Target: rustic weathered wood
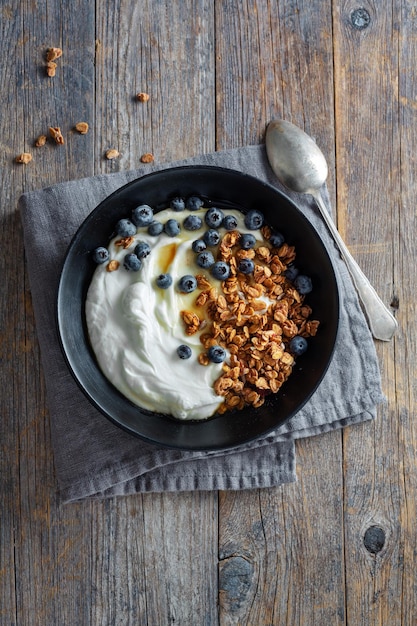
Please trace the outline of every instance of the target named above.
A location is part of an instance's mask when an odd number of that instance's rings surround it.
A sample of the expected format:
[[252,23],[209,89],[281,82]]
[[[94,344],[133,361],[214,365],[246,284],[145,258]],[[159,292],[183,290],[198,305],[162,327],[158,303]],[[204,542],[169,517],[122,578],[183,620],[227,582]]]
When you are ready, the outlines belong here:
[[[401,165],[411,146],[412,124],[405,120],[400,110],[401,92],[398,78],[411,75],[402,66],[416,52],[411,47],[399,57],[401,46],[412,44],[410,15],[402,15],[396,2],[380,8],[372,3],[362,3],[362,14],[358,14],[355,2],[343,2],[335,15],[335,59],[336,97],[338,184],[339,227],[359,262],[387,304],[398,298],[400,330],[393,344],[378,345],[385,393],[391,402],[379,411],[379,420],[374,424],[347,431],[344,436],[345,492],[345,531],[346,555],[347,620],[351,623],[388,624],[415,624],[415,552],[413,547],[416,535],[415,499],[408,496],[415,491],[415,438],[410,430],[409,416],[412,388],[407,373],[415,370],[407,345],[413,335],[407,315],[409,296],[402,291],[408,288],[415,266],[402,240],[409,199],[407,188],[409,179],[402,178]],[[364,538],[367,530],[375,525],[385,533],[385,542],[375,554],[366,549]],[[410,275],[405,279],[404,255],[408,256]],[[404,593],[408,595],[408,607],[404,606]]]
[[[350,0],[275,0],[248,2],[197,0],[150,2],[60,3],[54,0],[1,3],[1,157],[0,348],[0,623],[27,626],[51,624],[311,625],[413,626],[417,612],[416,551],[417,505],[414,355],[416,351],[415,258],[416,85],[415,76],[417,2],[356,3]],[[329,161],[328,183],[341,234],[386,303],[396,305],[401,330],[391,344],[377,344],[387,405],[380,408],[377,421],[297,443],[298,483],[274,489],[220,493],[153,494],[62,506],[57,501],[47,406],[16,201],[22,192],[77,177],[138,167],[142,153],[152,152],[159,163],[204,152],[260,142],[269,119],[283,116],[313,134]],[[51,126],[61,126],[66,145],[34,148],[33,141]],[[45,51],[50,45],[63,47],[54,79],[45,76]],[[15,164],[14,157],[24,151],[34,154],[28,166]],[[91,130],[84,137],[72,129],[79,120],[88,122]],[[121,157],[110,162],[103,155],[108,148],[118,148]],[[134,99],[139,90],[150,94],[147,104]]]
[[[220,565],[220,618],[222,624],[340,624],[344,620],[343,523],[343,503],[340,496],[343,486],[340,433],[298,444],[299,484],[269,493],[247,492],[243,509],[249,512],[242,516],[242,494],[222,494],[220,513],[220,554],[225,553]],[[329,169],[333,172],[332,130],[334,126],[333,113],[333,69],[331,32],[332,28],[331,3],[321,3],[320,10],[313,11],[308,3],[277,2],[270,5],[261,2],[248,4],[245,11],[239,11],[240,22],[232,12],[219,10],[217,31],[222,62],[217,70],[218,90],[221,94],[236,93],[236,98],[220,99],[218,116],[223,127],[218,132],[218,146],[225,147],[233,136],[237,144],[258,143],[263,134],[265,122],[273,117],[284,117],[302,126],[317,139],[329,161]],[[316,521],[325,510],[326,522],[319,525]],[[237,590],[235,580],[247,579]],[[321,459],[321,469],[317,471],[318,465],[311,459]],[[240,89],[232,89],[237,76]],[[330,189],[335,188],[332,175],[329,180]],[[235,509],[237,514],[230,518],[228,512]],[[251,98],[242,98],[242,94],[253,94]],[[235,54],[227,55],[229,47]],[[236,589],[240,596],[235,600]]]
[[[214,48],[214,31],[212,3],[204,0],[189,0],[179,3],[157,3],[149,1],[138,3],[106,3],[97,15],[96,112],[97,123],[96,142],[97,164],[107,148],[117,147],[122,157],[112,162],[101,161],[101,170],[130,169],[140,166],[140,155],[150,152],[154,154],[156,162],[172,161],[196,154],[213,151],[215,147]],[[146,92],[151,97],[147,103],[139,103],[134,96],[139,92]]]
[[[57,505],[52,453],[50,448],[48,414],[27,277],[24,272],[24,257],[19,216],[16,211],[17,199],[22,192],[58,181],[93,173],[93,155],[91,149],[91,136],[82,137],[72,131],[72,127],[94,103],[83,77],[89,76],[89,83],[93,82],[93,60],[85,55],[84,64],[75,62],[79,52],[72,42],[78,40],[81,47],[94,35],[93,21],[83,14],[81,3],[74,3],[70,9],[79,12],[80,22],[76,23],[63,7],[46,3],[23,3],[8,7],[3,4],[3,30],[8,36],[2,38],[2,84],[8,87],[2,91],[2,141],[6,149],[6,158],[3,164],[2,207],[9,226],[3,233],[4,241],[12,238],[20,252],[19,262],[5,251],[2,255],[3,275],[8,277],[8,290],[2,292],[2,314],[7,315],[7,324],[2,324],[5,339],[10,345],[2,374],[2,403],[6,401],[7,411],[2,408],[1,441],[9,445],[3,449],[1,479],[7,484],[0,500],[8,506],[1,516],[2,538],[13,558],[2,558],[3,580],[13,581],[13,587],[0,592],[1,622],[13,624],[69,623],[80,614],[79,620],[88,623],[89,608],[82,600],[90,591],[88,561],[89,534],[84,530],[90,526],[87,506],[64,510]],[[58,60],[56,76],[49,79],[45,73],[45,53],[48,46],[61,46],[64,56]],[[41,134],[48,135],[48,126],[60,126],[65,138],[65,146],[57,146],[49,139],[43,148],[34,148],[34,140]],[[33,160],[27,167],[14,164],[14,156],[23,150],[33,154]],[[12,515],[10,526],[2,523]]]
[[[254,493],[236,494],[223,493],[220,503],[220,624],[344,624],[343,523],[343,505],[340,496],[340,482],[341,467],[327,458],[329,449],[320,437],[305,443],[299,451],[299,484]],[[322,465],[319,473],[311,458],[320,458]],[[339,436],[331,434],[332,444],[337,449]],[[325,510],[326,523],[319,521]],[[242,516],[242,499],[245,512]]]
[[97,560],[91,564],[92,586],[94,598],[90,605],[90,623],[157,624],[211,624],[216,623],[217,569],[217,511],[216,500],[211,493],[190,493],[177,496],[164,494],[124,498],[116,502],[112,500],[107,503],[94,503],[93,510],[94,527],[90,531],[91,542],[90,553]]

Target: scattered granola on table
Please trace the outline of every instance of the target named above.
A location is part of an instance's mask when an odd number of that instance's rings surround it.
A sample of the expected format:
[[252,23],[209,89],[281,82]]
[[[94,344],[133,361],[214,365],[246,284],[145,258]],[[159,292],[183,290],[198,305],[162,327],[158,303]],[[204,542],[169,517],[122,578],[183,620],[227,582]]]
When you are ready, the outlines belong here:
[[55,60],[62,56],[62,50],[57,47],[52,47],[47,49],[46,54],[46,64],[45,66],[47,75],[50,77],[54,77],[56,73],[57,63],[55,63]]
[[47,140],[47,139],[46,135],[42,135],[44,134],[38,136],[34,143],[35,147],[42,147],[46,144]]
[[115,149],[108,149],[105,154],[106,159],[111,160],[119,157],[120,155],[119,151]]
[[88,133],[89,127],[88,123],[84,122],[78,122],[75,126],[75,128],[78,133],[83,135]]
[[16,164],[17,163],[24,164],[27,164],[32,161],[32,155],[29,153],[22,153],[15,157]]
[[150,163],[154,162],[154,155],[151,153],[145,153],[140,157],[140,161],[143,163]]
[[64,145],[65,142],[60,127],[49,127],[49,131],[51,136],[55,141],[58,145]]
[[48,61],[46,64],[46,72],[49,77],[54,77],[56,73],[57,64],[56,63],[52,61]]
[[46,58],[47,62],[50,62],[55,60],[62,56],[62,49],[58,47],[50,47],[52,48],[48,48],[46,54]]
[[139,101],[144,103],[145,102],[149,101],[150,97],[149,94],[148,94],[144,92],[141,92],[136,95],[136,99]]

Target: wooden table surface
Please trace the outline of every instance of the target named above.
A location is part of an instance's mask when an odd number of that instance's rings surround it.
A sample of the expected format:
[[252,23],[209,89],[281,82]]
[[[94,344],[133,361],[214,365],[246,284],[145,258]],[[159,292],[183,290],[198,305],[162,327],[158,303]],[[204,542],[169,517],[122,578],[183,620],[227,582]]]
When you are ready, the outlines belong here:
[[[0,570],[0,623],[6,625],[230,625],[416,625],[417,614],[416,540],[417,536],[417,425],[415,414],[416,294],[415,235],[416,231],[417,47],[417,1],[289,0],[180,0],[83,2],[1,0],[1,91],[1,257]],[[313,135],[329,161],[329,188],[341,234],[382,298],[396,313],[400,327],[394,341],[376,344],[387,403],[379,408],[377,421],[297,442],[298,482],[278,488],[238,492],[155,494],[65,505],[58,504],[46,395],[26,270],[21,225],[16,203],[22,192],[83,176],[137,168],[142,154],[152,152],[157,163],[263,141],[266,124],[274,117],[292,121]],[[60,126],[66,145],[34,148],[34,140],[51,126]],[[46,75],[45,50],[55,46],[63,49],[54,78]],[[82,136],[72,130],[78,121],[89,122],[89,134]],[[30,152],[34,159],[27,165],[15,163],[16,154]],[[112,147],[120,152],[119,159],[107,160],[103,154]],[[134,98],[137,92],[148,92],[151,100],[142,104]]]

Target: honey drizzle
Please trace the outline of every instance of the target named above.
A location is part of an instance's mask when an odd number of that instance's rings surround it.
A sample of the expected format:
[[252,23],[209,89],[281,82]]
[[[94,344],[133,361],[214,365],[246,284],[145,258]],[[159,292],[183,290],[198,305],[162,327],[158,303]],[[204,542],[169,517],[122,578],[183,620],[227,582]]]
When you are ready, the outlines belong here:
[[167,273],[169,268],[175,257],[178,245],[178,244],[174,242],[167,245],[161,248],[160,251],[159,260],[162,273]]

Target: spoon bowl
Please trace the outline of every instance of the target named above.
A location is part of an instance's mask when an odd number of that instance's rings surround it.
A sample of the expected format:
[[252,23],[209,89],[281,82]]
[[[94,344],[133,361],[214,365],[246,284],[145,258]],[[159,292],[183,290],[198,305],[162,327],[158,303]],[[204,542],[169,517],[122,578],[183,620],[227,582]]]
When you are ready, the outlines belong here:
[[270,123],[267,130],[266,143],[267,155],[272,168],[280,180],[290,189],[299,193],[312,193],[321,188],[328,176],[328,168],[326,160],[323,154],[311,137],[291,123],[283,120],[275,120]]
[[325,157],[311,137],[294,124],[284,120],[274,120],[269,123],[266,133],[266,151],[272,169],[280,181],[289,189],[298,193],[309,194],[313,196],[324,220],[339,249],[341,255],[345,262],[357,291],[372,333],[375,338],[386,341],[390,340],[396,332],[398,325],[395,318],[382,301],[348,250],[325,206],[321,196],[320,189],[327,179],[328,169]]

